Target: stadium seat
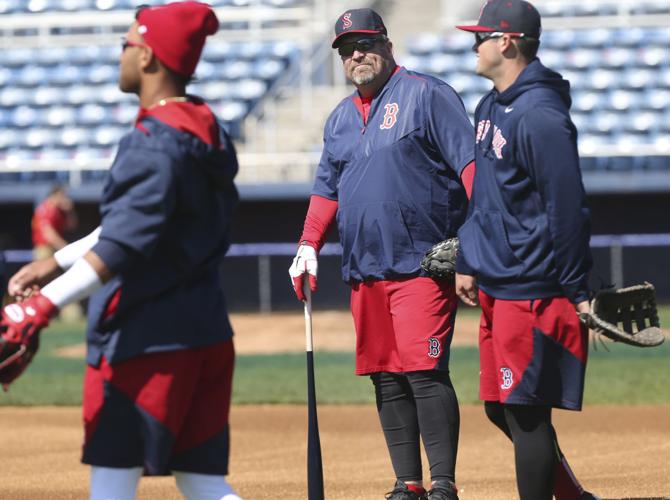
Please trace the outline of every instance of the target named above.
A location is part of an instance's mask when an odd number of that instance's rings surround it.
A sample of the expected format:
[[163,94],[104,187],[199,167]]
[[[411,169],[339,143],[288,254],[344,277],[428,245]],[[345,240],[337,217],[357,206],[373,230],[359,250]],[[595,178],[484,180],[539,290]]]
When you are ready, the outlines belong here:
[[642,47],[649,43],[649,38],[652,31],[638,27],[627,27],[614,30],[614,38],[616,41],[617,46],[624,47],[629,47],[633,48]]
[[603,103],[604,108],[617,111],[627,111],[630,109],[637,109],[642,100],[641,94],[637,92],[625,90],[613,90],[607,94],[607,96]]
[[92,141],[92,133],[88,128],[68,126],[67,127],[60,129],[59,144],[65,147],[69,147],[84,146],[90,144]]
[[568,49],[573,47],[576,34],[576,32],[572,30],[547,30],[542,35],[542,45],[549,48],[556,49]]
[[642,133],[650,135],[659,129],[659,126],[662,122],[664,117],[662,112],[642,111],[638,111],[636,110],[623,117],[623,130],[635,133]]
[[575,110],[583,112],[589,112],[593,110],[598,109],[602,106],[605,101],[606,97],[605,93],[590,91],[584,91],[573,96],[573,106]]
[[634,14],[642,14],[651,15],[666,14],[670,14],[670,5],[667,1],[661,0],[654,1],[643,1],[633,5],[631,12]]
[[647,68],[635,68],[629,67],[623,71],[623,74],[619,74],[619,86],[624,89],[641,90],[649,87],[655,84],[657,72]]
[[22,128],[26,128],[33,127],[41,116],[34,108],[26,105],[21,105],[12,109],[9,122],[11,126]]
[[106,123],[111,117],[111,111],[107,108],[98,104],[89,103],[77,109],[77,123],[84,125],[96,125]]
[[613,30],[602,28],[597,28],[593,29],[581,30],[575,32],[575,36],[573,42],[573,46],[581,48],[596,48],[600,49],[611,46],[612,44],[616,43]]
[[644,98],[642,101],[642,105],[645,109],[649,109],[662,111],[670,108],[670,89],[649,88],[644,91]]
[[598,55],[600,66],[614,69],[618,69],[633,65],[638,60],[635,52],[632,48],[618,47],[612,47],[604,50]]
[[640,48],[638,51],[638,60],[642,65],[655,68],[667,63],[670,59],[670,48],[658,46],[654,45]]
[[617,72],[612,70],[602,68],[598,68],[586,73],[586,79],[590,85],[590,88],[597,90],[603,90],[610,89],[619,85],[622,76]]

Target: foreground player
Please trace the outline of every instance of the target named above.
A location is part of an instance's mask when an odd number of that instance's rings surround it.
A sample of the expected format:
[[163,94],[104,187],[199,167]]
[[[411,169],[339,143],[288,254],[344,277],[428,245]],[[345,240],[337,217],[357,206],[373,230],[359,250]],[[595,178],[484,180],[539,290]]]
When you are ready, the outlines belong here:
[[232,212],[239,199],[233,181],[238,167],[234,147],[205,102],[187,95],[184,89],[197,65],[206,37],[217,31],[218,19],[207,5],[191,1],[141,9],[125,38],[120,61],[120,90],[138,95],[141,107],[134,130],[122,139],[101,198],[101,227],[89,236],[62,249],[55,257],[24,266],[10,281],[9,293],[23,296],[34,285],[42,285],[61,269],[67,271],[20,304],[25,317],[5,315],[2,325],[9,328],[43,327],[62,306],[91,294],[87,335],[87,366],[84,385],[85,442],[83,448],[83,462],[92,465],[90,499],[133,499],[141,475],[175,475],[177,485],[186,498],[196,500],[240,500],[224,479],[228,471],[229,439],[228,419],[234,356],[232,335],[218,273],[219,264],[227,249]]
[[447,369],[457,301],[452,283],[427,277],[420,268],[421,257],[434,243],[454,236],[464,217],[467,199],[460,177],[472,176],[473,132],[459,96],[443,81],[397,67],[381,16],[368,8],[346,11],[336,21],[333,48],[338,48],[346,76],[358,89],[338,105],[325,124],[323,151],[298,251],[289,272],[299,299],[303,299],[302,282],[307,272],[312,290],[316,290],[317,254],[323,244],[327,229],[337,214],[340,238],[343,247],[342,278],[352,286],[351,303],[356,332],[356,374],[370,375],[375,386],[377,408],[398,482],[387,498],[396,500],[425,498],[420,453],[420,436],[426,449],[432,482],[428,498],[456,500],[455,465],[459,431],[458,403]]
[[533,6],[521,0],[491,0],[485,4],[477,25],[458,28],[475,33],[476,73],[493,81],[494,89],[482,99],[476,111],[476,174],[467,220],[458,232],[462,248],[457,265],[456,292],[469,305],[477,304],[476,276],[482,312],[480,327],[480,397],[484,400],[487,417],[513,441],[519,494],[522,500],[549,500],[553,493],[558,500],[594,498],[577,483],[559,449],[551,421],[552,407],[581,410],[588,341],[587,331],[581,324],[575,311],[589,311],[587,277],[590,270],[589,223],[576,146],[576,131],[569,115],[569,84],[560,75],[544,67],[536,57],[541,29],[540,16]]

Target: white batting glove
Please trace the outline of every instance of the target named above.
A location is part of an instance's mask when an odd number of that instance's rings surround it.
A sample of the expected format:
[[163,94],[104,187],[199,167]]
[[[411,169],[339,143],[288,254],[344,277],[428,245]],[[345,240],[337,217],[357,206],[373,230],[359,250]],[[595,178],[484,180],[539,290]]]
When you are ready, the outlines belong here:
[[315,292],[317,288],[317,280],[318,264],[316,250],[311,246],[303,242],[298,248],[298,250],[289,269],[289,273],[293,287],[298,299],[302,301],[306,300],[303,289],[305,273],[307,274],[311,291]]

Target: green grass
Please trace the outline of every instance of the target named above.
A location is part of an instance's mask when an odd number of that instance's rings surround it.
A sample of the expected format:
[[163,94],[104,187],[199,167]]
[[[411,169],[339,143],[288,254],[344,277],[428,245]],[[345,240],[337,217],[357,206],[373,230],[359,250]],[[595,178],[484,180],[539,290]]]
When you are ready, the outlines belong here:
[[[659,347],[644,349],[618,344],[608,344],[609,352],[600,346],[597,351],[590,350],[586,383],[585,404],[670,404],[670,393],[665,385],[670,365],[670,341]],[[59,347],[82,343],[84,335],[84,324],[67,324],[56,322],[42,337],[40,352],[24,375],[13,384],[8,392],[0,393],[0,405],[79,405],[81,401],[81,388],[85,362],[80,359],[65,359],[54,355]],[[270,355],[241,355],[237,357],[234,385],[233,401],[238,404],[277,403],[304,403],[306,395],[305,353]],[[318,399],[321,403],[340,404],[373,403],[372,385],[368,377],[358,377],[353,374],[354,364],[354,353],[338,353],[316,352],[315,359]],[[452,378],[461,403],[476,403],[478,387],[478,355],[476,347],[460,347],[452,349],[450,362]],[[670,325],[670,305],[660,308],[661,325]],[[477,310],[463,311],[458,314],[477,315]]]

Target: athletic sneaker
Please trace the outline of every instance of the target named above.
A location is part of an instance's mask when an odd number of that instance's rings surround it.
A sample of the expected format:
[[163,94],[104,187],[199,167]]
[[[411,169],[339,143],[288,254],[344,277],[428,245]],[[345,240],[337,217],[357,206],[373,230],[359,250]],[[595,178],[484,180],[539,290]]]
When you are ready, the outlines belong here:
[[446,480],[436,480],[433,484],[431,490],[428,492],[427,497],[428,500],[458,500],[457,489],[456,485]]
[[427,500],[426,491],[424,488],[420,488],[419,492],[412,491],[408,487],[402,480],[397,480],[395,484],[394,488],[391,492],[387,493],[385,498],[388,500]]

